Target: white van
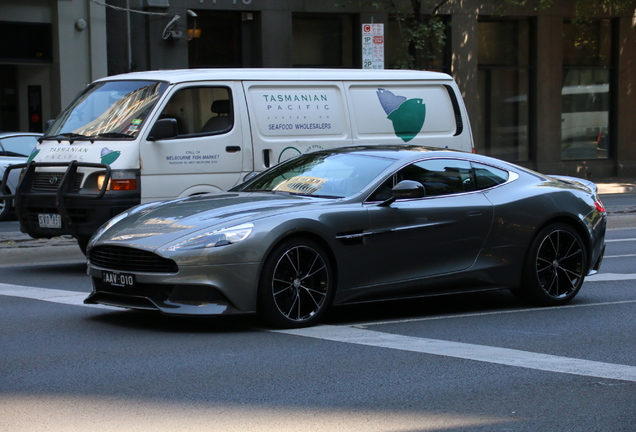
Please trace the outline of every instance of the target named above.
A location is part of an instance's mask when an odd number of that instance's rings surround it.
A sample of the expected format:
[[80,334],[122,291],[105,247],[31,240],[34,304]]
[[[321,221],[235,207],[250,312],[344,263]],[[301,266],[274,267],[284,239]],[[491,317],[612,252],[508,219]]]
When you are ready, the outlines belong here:
[[406,143],[473,152],[473,140],[464,104],[454,80],[448,75],[430,72],[394,70],[194,69],[140,72],[103,78],[87,86],[51,126],[30,158],[15,196],[15,205],[22,231],[36,238],[71,234],[83,248],[91,235],[107,220],[134,205],[145,202],[226,190],[237,184],[250,172],[261,171],[285,159],[313,150],[348,145]]

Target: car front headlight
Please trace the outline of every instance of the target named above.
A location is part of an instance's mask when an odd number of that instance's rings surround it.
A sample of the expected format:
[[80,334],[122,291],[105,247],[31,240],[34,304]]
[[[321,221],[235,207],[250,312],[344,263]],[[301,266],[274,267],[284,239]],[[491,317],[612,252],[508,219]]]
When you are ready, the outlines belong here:
[[209,232],[203,233],[190,238],[175,245],[168,247],[169,251],[189,250],[194,249],[215,247],[238,243],[249,237],[253,230],[254,226],[252,223],[247,223],[239,225]]

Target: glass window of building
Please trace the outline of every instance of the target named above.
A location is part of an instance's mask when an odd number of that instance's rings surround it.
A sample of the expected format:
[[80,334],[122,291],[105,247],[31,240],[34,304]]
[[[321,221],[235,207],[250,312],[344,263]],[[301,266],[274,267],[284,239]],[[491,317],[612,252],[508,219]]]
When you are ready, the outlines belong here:
[[292,17],[292,62],[294,67],[339,67],[348,68],[353,67],[353,32],[351,16],[347,15],[294,13]]
[[527,19],[517,20],[479,20],[478,25],[478,74],[479,108],[477,122],[476,148],[478,152],[494,156],[508,161],[526,161],[530,159],[528,132],[529,114],[528,110],[530,25]]
[[585,25],[577,25],[570,23],[564,23],[563,72],[561,129],[561,151],[562,159],[603,159],[609,157],[610,121],[610,99],[611,39],[611,20],[598,20]]
[[192,34],[186,34],[193,39],[188,42],[189,67],[193,68],[206,67],[225,67],[230,68],[243,66],[242,59],[241,15],[239,12],[209,11],[196,10],[197,16],[197,30]]

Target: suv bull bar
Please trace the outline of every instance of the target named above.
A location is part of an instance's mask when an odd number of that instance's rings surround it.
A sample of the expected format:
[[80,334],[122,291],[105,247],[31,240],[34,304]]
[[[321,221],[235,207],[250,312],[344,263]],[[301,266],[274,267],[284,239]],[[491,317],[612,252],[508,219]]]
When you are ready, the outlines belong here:
[[[9,173],[13,170],[23,170],[14,194],[0,195],[0,199],[12,200],[22,231],[34,238],[41,237],[31,227],[26,218],[25,200],[35,198],[49,198],[55,195],[55,206],[62,220],[63,224],[72,236],[76,238],[80,236],[73,222],[67,207],[67,201],[72,198],[78,198],[94,200],[101,199],[106,192],[111,176],[111,169],[108,164],[80,162],[74,160],[70,162],[36,162],[32,161],[27,163],[10,165],[5,172],[0,185],[0,191],[4,190],[4,186],[8,184]],[[96,193],[84,192],[73,192],[77,171],[79,167],[86,168],[97,168],[105,171],[105,178],[101,187]],[[36,169],[45,167],[67,167],[65,172],[55,191],[34,191],[33,182]]]

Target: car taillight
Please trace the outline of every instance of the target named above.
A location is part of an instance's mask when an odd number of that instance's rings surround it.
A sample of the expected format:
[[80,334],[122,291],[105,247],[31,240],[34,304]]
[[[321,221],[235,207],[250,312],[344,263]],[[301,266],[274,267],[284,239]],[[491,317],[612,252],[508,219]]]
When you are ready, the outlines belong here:
[[595,206],[598,211],[603,213],[607,211],[606,210],[603,204],[600,199],[601,198],[597,198],[595,202]]

